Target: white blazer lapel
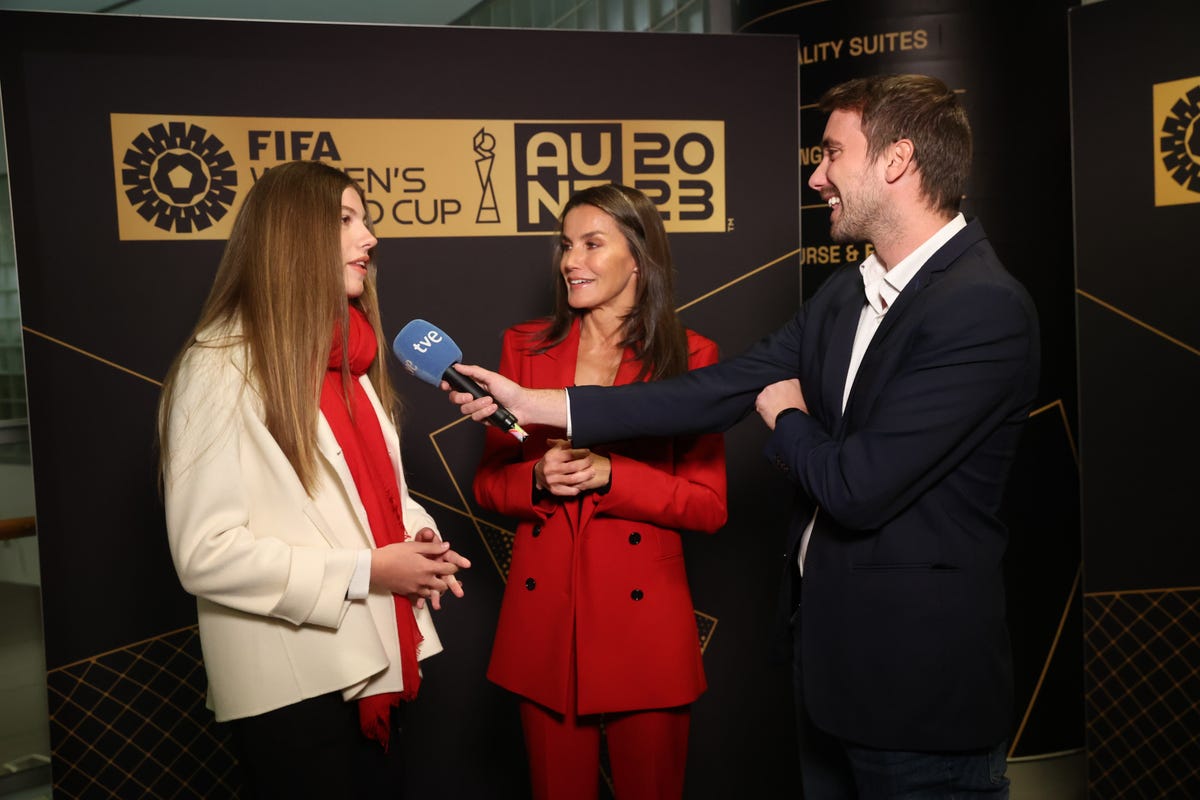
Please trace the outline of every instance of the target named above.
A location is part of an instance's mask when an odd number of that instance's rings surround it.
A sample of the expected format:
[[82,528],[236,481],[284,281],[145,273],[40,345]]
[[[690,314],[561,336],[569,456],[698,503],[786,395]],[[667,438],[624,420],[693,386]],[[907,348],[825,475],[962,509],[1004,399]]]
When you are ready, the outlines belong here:
[[322,413],[318,415],[317,448],[335,473],[359,523],[358,537],[360,541],[346,542],[344,533],[340,539],[336,531],[327,530],[328,524],[323,529],[328,537],[331,533],[341,546],[360,546],[364,544],[373,545],[368,520],[348,465],[331,427]]

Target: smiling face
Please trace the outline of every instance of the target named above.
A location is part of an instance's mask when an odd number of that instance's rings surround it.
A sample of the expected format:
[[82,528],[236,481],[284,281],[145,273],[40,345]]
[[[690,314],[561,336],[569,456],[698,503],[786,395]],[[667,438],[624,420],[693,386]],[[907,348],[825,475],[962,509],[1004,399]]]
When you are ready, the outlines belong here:
[[861,114],[856,110],[839,109],[832,111],[826,126],[822,146],[822,160],[807,183],[828,203],[831,210],[831,236],[836,241],[874,241],[873,233],[887,215],[882,193],[883,179],[877,159],[869,159],[867,139],[861,128]]
[[360,297],[364,290],[370,262],[370,251],[377,245],[377,240],[368,228],[364,209],[359,193],[352,187],[347,186],[343,193],[341,204],[341,245],[345,275],[345,286],[347,296],[352,299]]
[[603,307],[624,316],[633,306],[636,298],[638,266],[625,237],[611,216],[595,206],[579,205],[567,212],[562,225],[560,270],[566,285],[568,302],[573,309],[592,311]]

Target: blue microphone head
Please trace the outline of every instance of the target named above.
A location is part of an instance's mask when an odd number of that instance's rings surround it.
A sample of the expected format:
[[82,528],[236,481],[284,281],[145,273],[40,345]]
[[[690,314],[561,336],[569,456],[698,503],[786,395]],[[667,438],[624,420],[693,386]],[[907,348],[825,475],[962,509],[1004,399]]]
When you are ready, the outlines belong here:
[[415,319],[404,326],[394,339],[392,348],[394,353],[408,372],[423,381],[436,386],[441,382],[443,374],[453,364],[462,360],[462,351],[447,334],[430,322],[419,319]]

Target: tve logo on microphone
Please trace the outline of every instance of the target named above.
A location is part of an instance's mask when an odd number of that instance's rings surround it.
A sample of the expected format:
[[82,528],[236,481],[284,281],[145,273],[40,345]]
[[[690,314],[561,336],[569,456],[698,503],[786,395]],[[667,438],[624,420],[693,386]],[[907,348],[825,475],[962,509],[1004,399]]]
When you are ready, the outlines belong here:
[[[436,327],[428,330],[422,334],[418,331],[410,330],[411,324],[400,335],[404,337],[403,341],[415,352],[422,355],[427,354],[434,346],[442,344],[447,340]],[[411,357],[403,359],[403,366],[410,375],[418,376],[418,367]]]
[[445,340],[438,330],[434,329],[424,334],[422,337],[411,342],[411,348],[420,353],[427,353],[432,345],[439,344]]
[[392,350],[409,374],[435,386],[439,385],[447,369],[454,363],[462,360],[462,352],[450,336],[432,323],[422,319],[413,319],[394,338]]

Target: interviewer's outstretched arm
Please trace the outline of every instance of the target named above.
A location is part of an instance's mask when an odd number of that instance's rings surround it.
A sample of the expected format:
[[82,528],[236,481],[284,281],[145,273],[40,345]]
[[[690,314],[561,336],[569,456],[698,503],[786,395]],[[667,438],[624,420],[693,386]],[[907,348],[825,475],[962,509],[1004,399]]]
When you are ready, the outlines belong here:
[[455,364],[454,368],[476,381],[489,395],[476,400],[468,393],[453,391],[444,380],[440,387],[448,393],[451,401],[459,406],[461,413],[481,423],[497,411],[499,402],[516,416],[521,424],[539,424],[566,428],[567,418],[565,390],[556,389],[527,389],[499,374],[474,365]]

